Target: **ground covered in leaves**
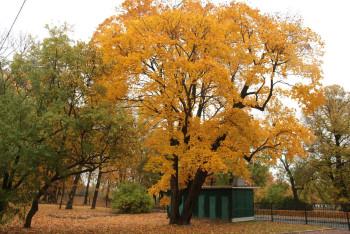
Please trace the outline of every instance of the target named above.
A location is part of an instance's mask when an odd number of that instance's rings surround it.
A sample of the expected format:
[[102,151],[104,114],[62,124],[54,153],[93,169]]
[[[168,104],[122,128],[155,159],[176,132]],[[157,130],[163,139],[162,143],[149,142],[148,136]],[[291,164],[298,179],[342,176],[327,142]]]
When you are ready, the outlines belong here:
[[98,208],[92,211],[89,207],[75,206],[73,210],[59,210],[57,206],[53,205],[40,205],[39,211],[33,219],[32,228],[28,230],[23,229],[18,220],[4,227],[0,227],[0,233],[159,233],[165,233],[169,234],[178,233],[252,233],[281,233],[300,232],[308,230],[320,230],[319,227],[304,225],[300,225],[265,222],[255,222],[231,223],[201,219],[193,219],[192,225],[186,226],[180,226],[168,225],[168,220],[165,213],[157,212],[159,213],[139,214],[130,215],[124,214],[113,214],[109,208]]

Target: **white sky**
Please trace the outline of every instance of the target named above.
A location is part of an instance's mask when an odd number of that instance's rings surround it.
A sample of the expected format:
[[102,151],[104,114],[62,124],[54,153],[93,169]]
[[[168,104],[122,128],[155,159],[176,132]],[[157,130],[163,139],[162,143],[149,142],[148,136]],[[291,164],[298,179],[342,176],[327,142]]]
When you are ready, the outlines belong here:
[[[344,0],[240,0],[246,2],[250,5],[259,9],[263,12],[273,13],[276,12],[286,13],[290,15],[300,15],[304,20],[305,25],[309,27],[314,31],[321,35],[326,44],[323,68],[324,74],[324,84],[338,84],[350,91],[350,80],[348,58],[350,55],[350,32],[349,28],[350,16],[350,1]],[[12,32],[12,36],[16,36],[20,32],[29,33],[40,38],[44,37],[46,33],[43,25],[48,24],[58,25],[66,22],[74,27],[73,37],[77,39],[85,40],[89,39],[96,27],[106,18],[116,12],[115,8],[122,0],[27,0],[22,12]],[[23,0],[0,0],[0,32],[7,30],[10,26]],[[225,2],[225,0],[213,0],[216,2]]]

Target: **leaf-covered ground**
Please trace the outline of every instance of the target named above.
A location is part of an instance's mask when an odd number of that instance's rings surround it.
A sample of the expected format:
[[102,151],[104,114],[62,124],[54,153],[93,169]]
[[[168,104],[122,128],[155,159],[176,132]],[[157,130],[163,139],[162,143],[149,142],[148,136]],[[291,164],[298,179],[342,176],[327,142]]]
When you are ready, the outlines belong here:
[[98,208],[94,210],[89,209],[89,207],[75,206],[73,210],[59,210],[57,206],[53,205],[41,205],[37,214],[33,219],[32,228],[28,230],[23,229],[18,221],[16,221],[5,227],[0,228],[0,233],[158,233],[156,234],[165,233],[169,234],[176,233],[255,233],[281,233],[300,232],[308,230],[319,230],[322,228],[305,225],[297,225],[277,223],[265,222],[226,223],[224,222],[201,219],[194,219],[191,226],[180,226],[168,225],[168,220],[165,213],[155,213],[130,215],[124,214],[113,214],[109,208]]

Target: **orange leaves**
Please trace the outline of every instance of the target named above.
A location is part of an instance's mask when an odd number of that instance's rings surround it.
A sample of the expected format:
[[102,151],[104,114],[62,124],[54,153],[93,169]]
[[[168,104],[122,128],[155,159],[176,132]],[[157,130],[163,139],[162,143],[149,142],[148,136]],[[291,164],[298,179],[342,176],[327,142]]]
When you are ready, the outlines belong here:
[[[100,26],[94,40],[104,55],[105,62],[110,64],[110,74],[106,78],[105,86],[113,96],[123,96],[138,101],[137,114],[149,125],[148,146],[151,157],[148,165],[148,169],[164,175],[157,188],[167,189],[169,176],[179,170],[179,182],[182,187],[192,178],[199,168],[210,173],[232,171],[236,174],[247,176],[247,162],[257,158],[265,158],[272,163],[280,153],[287,151],[292,155],[303,154],[303,143],[310,141],[309,132],[298,121],[295,116],[295,111],[285,108],[281,100],[288,98],[296,100],[306,109],[314,109],[319,103],[320,66],[323,44],[319,37],[309,29],[302,26],[301,21],[264,15],[243,3],[233,3],[228,6],[201,5],[198,1],[189,1],[175,8],[168,5],[147,1],[126,1],[124,5],[125,12],[120,16],[112,17]],[[175,158],[179,161],[176,169],[173,164]],[[263,114],[255,113],[264,110]]]
[[302,107],[304,112],[307,114],[311,114],[313,112],[320,106],[325,103],[325,99],[323,93],[321,89],[315,89],[315,87],[310,85],[302,84],[298,84],[293,87],[291,94],[296,100],[298,100]]
[[[33,220],[33,227],[28,230],[24,230],[19,223],[15,223],[9,226],[0,226],[0,233],[37,233],[41,234],[54,233],[77,233],[81,234],[86,233],[133,233],[137,234],[166,233],[172,234],[191,233],[211,234],[214,233],[256,233],[258,229],[260,233],[284,233],[303,230],[308,231],[320,228],[304,225],[287,224],[264,222],[248,222],[234,223],[203,219],[194,219],[191,225],[184,226],[176,225],[168,225],[169,221],[165,212],[155,212],[144,214],[113,214],[110,208],[97,207],[94,211],[89,207],[77,206],[72,210],[58,209],[56,205],[44,205],[40,204],[38,213]],[[163,198],[161,203],[165,205],[169,199]]]
[[154,14],[156,13],[156,9],[153,5],[152,7],[153,0],[127,0],[123,2],[122,6],[126,11],[126,13],[122,16],[125,18],[141,17],[147,15]]

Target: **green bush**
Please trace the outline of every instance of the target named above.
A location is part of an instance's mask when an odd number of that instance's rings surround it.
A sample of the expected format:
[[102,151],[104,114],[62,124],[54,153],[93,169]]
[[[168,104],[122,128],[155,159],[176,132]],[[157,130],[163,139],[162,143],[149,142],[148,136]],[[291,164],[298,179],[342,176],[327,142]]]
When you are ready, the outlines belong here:
[[285,183],[282,183],[278,182],[280,183],[273,184],[269,186],[267,190],[266,195],[263,199],[263,201],[271,203],[281,203],[285,198],[288,191],[289,185]]
[[271,202],[265,199],[264,201],[264,198],[261,202],[257,203],[258,208],[263,209],[270,209],[272,204],[272,208],[276,210],[313,210],[313,209],[312,205],[307,203],[303,201],[295,201],[293,197],[287,196],[276,202]]
[[279,207],[280,209],[291,210],[311,210],[313,209],[312,205],[307,203],[303,201],[295,201],[293,197],[288,197],[290,196],[286,197],[280,202]]
[[11,221],[16,216],[20,217],[18,218],[23,218],[25,214],[25,207],[27,203],[24,196],[14,192],[15,191],[8,191],[2,190],[0,187],[0,226],[5,224]]
[[112,208],[118,212],[123,213],[143,213],[150,212],[153,206],[153,201],[151,197],[147,192],[145,188],[141,185],[136,183],[123,183],[125,184],[120,184],[114,192],[112,198]]

